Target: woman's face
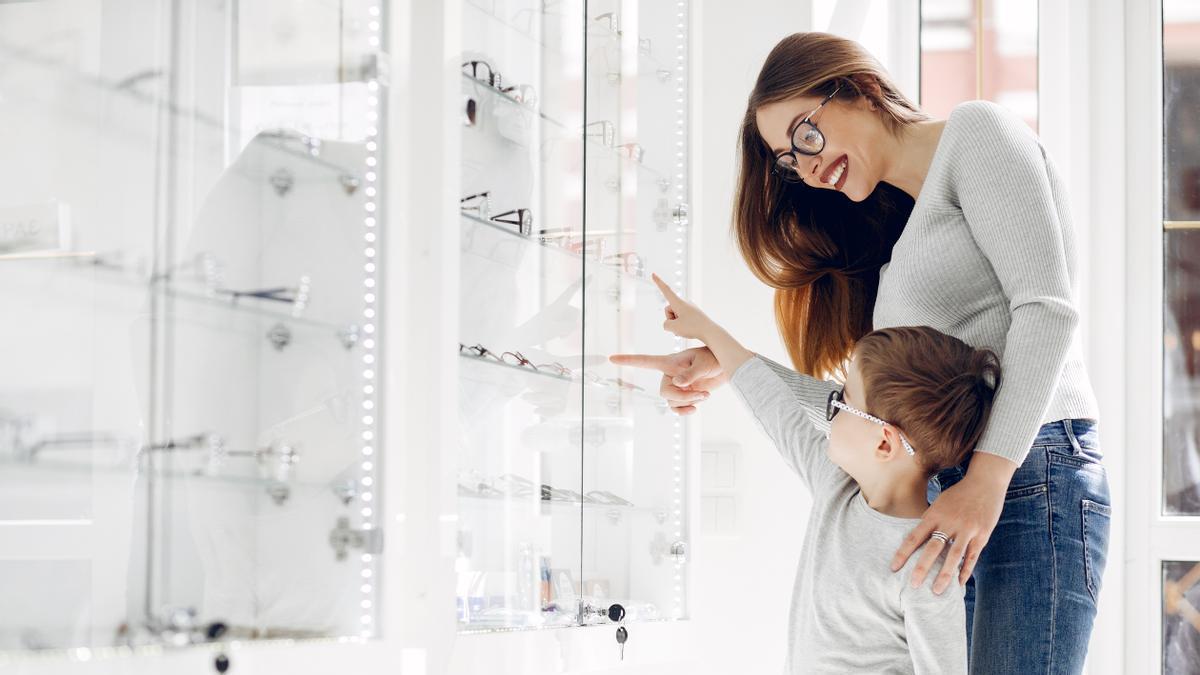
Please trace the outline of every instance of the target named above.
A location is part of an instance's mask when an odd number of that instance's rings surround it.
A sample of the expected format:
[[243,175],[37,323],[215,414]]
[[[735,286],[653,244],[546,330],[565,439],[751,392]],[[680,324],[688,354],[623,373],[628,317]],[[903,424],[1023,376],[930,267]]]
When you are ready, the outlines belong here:
[[[865,200],[883,178],[882,156],[878,149],[885,146],[888,133],[877,113],[865,97],[860,97],[852,102],[844,102],[838,98],[829,101],[810,118],[825,138],[824,150],[816,155],[805,155],[796,151],[797,169],[802,180],[811,187],[839,191],[855,202]],[[821,104],[823,96],[804,96],[761,106],[756,113],[756,122],[760,133],[776,156],[791,150],[791,133],[805,117]]]

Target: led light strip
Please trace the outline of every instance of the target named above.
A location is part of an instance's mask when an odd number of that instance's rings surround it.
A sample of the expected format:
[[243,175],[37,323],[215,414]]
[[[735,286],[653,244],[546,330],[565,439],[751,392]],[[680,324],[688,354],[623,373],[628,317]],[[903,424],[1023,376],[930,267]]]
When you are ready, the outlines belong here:
[[[376,322],[378,303],[377,237],[379,210],[378,202],[380,101],[379,69],[382,13],[381,3],[377,1],[368,7],[368,54],[374,54],[373,71],[366,80],[367,95],[365,140],[364,241],[363,339],[361,343],[362,375],[363,379],[362,402],[361,459],[358,498],[361,502],[359,528],[375,528],[375,489],[376,417],[378,396],[376,372],[377,364]],[[377,573],[375,556],[368,552],[361,555],[360,635],[365,639],[376,635],[374,603]]]
[[[687,0],[678,0],[676,10],[675,76],[673,80],[675,88],[676,117],[675,144],[675,195],[676,209],[682,209],[687,197],[686,162],[687,119],[686,96]],[[684,541],[683,513],[684,485],[683,477],[684,457],[684,419],[677,415],[674,420],[673,505],[674,541]],[[676,218],[675,244],[676,248],[674,288],[682,294],[686,277],[685,263],[688,243],[687,218],[681,213]],[[682,618],[684,613],[683,600],[683,560],[674,557],[673,600],[672,618]],[[676,352],[686,348],[686,340],[676,337]]]

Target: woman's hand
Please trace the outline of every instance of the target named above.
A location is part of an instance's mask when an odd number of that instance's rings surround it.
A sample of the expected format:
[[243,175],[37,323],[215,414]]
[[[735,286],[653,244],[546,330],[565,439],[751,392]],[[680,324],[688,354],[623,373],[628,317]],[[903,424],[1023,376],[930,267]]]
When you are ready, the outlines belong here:
[[972,458],[968,472],[959,483],[943,491],[925,513],[920,523],[906,538],[894,556],[891,567],[893,572],[900,570],[917,549],[928,541],[924,551],[913,571],[911,584],[915,589],[923,583],[946,544],[930,536],[935,530],[944,533],[951,539],[950,550],[932,587],[934,594],[941,594],[950,584],[956,573],[960,584],[965,584],[970,577],[981,553],[996,525],[1002,511],[1009,482],[1017,467],[1015,463],[995,455],[977,453]]
[[617,364],[660,370],[663,374],[660,395],[667,400],[671,409],[679,415],[686,415],[696,412],[695,404],[708,398],[712,391],[727,381],[728,377],[721,369],[719,363],[707,346],[687,349],[670,355],[618,354],[610,356],[610,361]]

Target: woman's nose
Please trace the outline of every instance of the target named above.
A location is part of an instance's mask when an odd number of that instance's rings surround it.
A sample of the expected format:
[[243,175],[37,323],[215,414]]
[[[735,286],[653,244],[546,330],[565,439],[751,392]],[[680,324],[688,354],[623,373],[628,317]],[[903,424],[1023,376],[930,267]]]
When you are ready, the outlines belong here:
[[819,174],[817,171],[821,162],[820,155],[816,155],[811,157],[808,162],[798,164],[802,180],[811,187],[821,187],[822,185],[819,179]]

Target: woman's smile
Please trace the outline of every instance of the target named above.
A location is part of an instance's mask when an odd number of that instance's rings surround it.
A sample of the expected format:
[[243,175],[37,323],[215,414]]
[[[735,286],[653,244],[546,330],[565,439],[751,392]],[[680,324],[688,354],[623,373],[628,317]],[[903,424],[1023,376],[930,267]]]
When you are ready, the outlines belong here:
[[835,189],[839,190],[844,186],[848,171],[848,156],[843,154],[823,172],[820,178],[821,182]]

